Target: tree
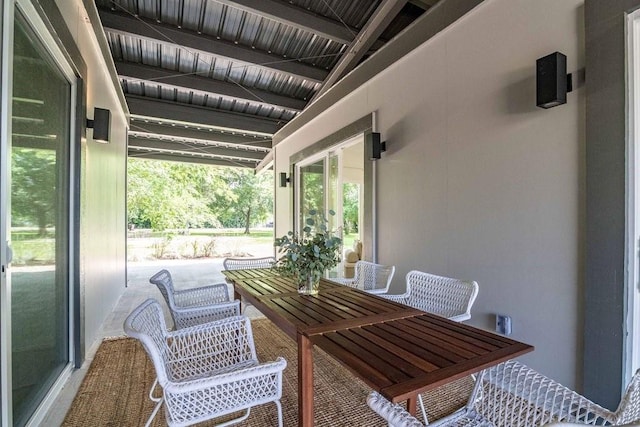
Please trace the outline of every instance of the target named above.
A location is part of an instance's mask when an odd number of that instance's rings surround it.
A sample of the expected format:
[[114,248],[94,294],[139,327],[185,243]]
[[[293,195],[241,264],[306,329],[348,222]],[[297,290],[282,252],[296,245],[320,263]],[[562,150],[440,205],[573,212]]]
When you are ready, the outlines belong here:
[[248,235],[250,227],[264,221],[273,211],[273,172],[266,172],[260,175],[255,175],[253,170],[245,169],[158,161],[154,160],[130,159],[128,165],[128,209],[129,223],[142,227],[160,230],[171,228],[223,226],[227,227],[244,227],[244,231]]
[[343,186],[343,218],[345,233],[358,232],[359,230],[359,185],[354,183],[345,183]]
[[225,209],[224,216],[236,224],[244,227],[244,234],[249,234],[251,226],[260,222],[264,222],[273,211],[273,172],[265,172],[256,176],[253,170],[234,168],[228,168],[225,172],[225,179],[228,185],[229,193],[224,194],[228,204],[220,207]]
[[13,147],[11,155],[12,164],[11,168],[12,186],[12,223],[25,225],[31,223],[37,223],[40,237],[45,236],[47,225],[55,223],[56,201],[56,152],[52,150],[41,150],[25,148]]
[[164,230],[170,228],[181,228],[217,224],[217,220],[208,205],[206,200],[198,190],[205,178],[199,166],[180,163],[159,162],[151,160],[129,159],[128,166],[128,210],[129,222],[141,226],[147,226],[157,230]]

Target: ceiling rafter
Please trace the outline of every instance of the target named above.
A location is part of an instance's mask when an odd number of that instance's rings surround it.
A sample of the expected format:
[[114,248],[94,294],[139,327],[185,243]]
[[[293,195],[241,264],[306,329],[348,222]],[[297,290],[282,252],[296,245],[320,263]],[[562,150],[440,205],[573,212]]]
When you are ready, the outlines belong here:
[[270,148],[272,143],[270,136],[256,134],[251,134],[244,131],[236,132],[227,132],[216,130],[215,128],[193,123],[187,124],[188,123],[164,122],[156,118],[132,115],[130,123],[130,132],[136,132],[163,135],[170,137],[196,139],[209,141],[214,143],[218,142],[249,145],[257,147]]
[[174,45],[193,52],[198,51],[240,62],[249,65],[257,66],[298,78],[320,83],[326,78],[328,71],[315,67],[294,59],[284,61],[280,56],[221,40],[213,37],[182,29],[170,25],[159,23],[149,19],[101,10],[99,14],[106,32],[118,32],[153,40],[158,43]]
[[346,45],[350,44],[359,30],[349,27],[340,22],[308,11],[280,0],[213,0],[218,3],[239,9],[278,22],[306,31],[316,34],[321,37]]
[[133,147],[141,149],[152,149],[166,152],[190,154],[203,155],[216,155],[222,158],[222,156],[237,159],[255,160],[259,161],[264,158],[266,152],[258,151],[245,151],[236,149],[213,146],[203,144],[183,142],[179,143],[144,137],[134,134],[129,134],[129,148]]
[[128,151],[129,157],[147,159],[167,161],[176,161],[188,163],[197,163],[210,165],[236,167],[255,168],[256,162],[252,161],[232,160],[228,160],[209,155],[198,155],[179,153],[172,153],[143,149],[132,147],[130,147]]
[[328,90],[345,75],[357,66],[359,62],[374,44],[382,33],[403,8],[408,0],[382,0],[378,7],[350,45],[347,50],[330,72],[322,84],[319,90],[315,93],[310,102],[311,103]]
[[139,80],[149,84],[169,87],[177,87],[189,90],[209,93],[244,101],[278,107],[297,112],[303,109],[307,101],[292,98],[253,88],[246,88],[240,85],[210,78],[191,74],[185,74],[157,67],[119,61],[115,61],[118,75],[127,80]]
[[271,134],[276,132],[285,124],[281,121],[248,114],[244,114],[204,107],[130,95],[125,95],[131,114],[150,116],[174,121],[198,123],[230,130],[256,132]]

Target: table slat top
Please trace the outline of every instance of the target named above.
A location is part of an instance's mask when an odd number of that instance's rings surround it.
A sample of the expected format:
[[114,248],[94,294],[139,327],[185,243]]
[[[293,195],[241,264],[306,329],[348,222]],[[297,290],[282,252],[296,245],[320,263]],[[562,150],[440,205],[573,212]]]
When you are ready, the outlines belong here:
[[399,402],[420,393],[531,351],[534,347],[489,332],[451,321],[431,314],[424,313],[419,315],[310,335],[312,343],[339,360],[349,369],[392,402]]
[[321,280],[319,293],[314,296],[299,294],[294,280],[280,276],[272,269],[257,270],[236,270],[223,272],[234,284],[235,291],[254,305],[294,340],[301,333],[315,345],[333,357],[389,400],[399,402],[446,383],[532,351],[533,347],[481,329],[459,323],[327,280]]

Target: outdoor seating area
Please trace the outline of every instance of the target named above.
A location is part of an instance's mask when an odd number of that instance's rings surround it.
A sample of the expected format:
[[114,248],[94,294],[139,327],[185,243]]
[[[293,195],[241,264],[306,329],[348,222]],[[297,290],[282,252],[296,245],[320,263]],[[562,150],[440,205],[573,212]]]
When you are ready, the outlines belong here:
[[[430,426],[438,427],[473,426],[500,426],[523,427],[549,425],[563,422],[572,425],[637,425],[640,420],[640,370],[634,375],[616,411],[610,411],[558,383],[515,361],[508,361],[480,372],[477,377],[475,387],[469,397],[467,405],[454,413],[442,419],[429,422]],[[388,422],[390,427],[421,427],[425,425],[406,411],[401,405],[391,403],[376,392],[372,392],[367,399],[368,405]]]
[[0,327],[0,427],[150,426],[328,427],[640,425],[640,161],[640,0],[1,0],[0,51]]
[[[297,345],[298,383],[298,426],[314,426],[313,363],[312,348],[316,347],[349,369],[352,374],[373,389],[367,399],[361,401],[392,427],[445,426],[501,426],[524,427],[549,425],[560,422],[578,425],[633,425],[640,422],[640,371],[635,375],[616,411],[610,411],[512,359],[533,350],[531,346],[459,323],[467,319],[478,292],[478,284],[416,271],[406,275],[407,293],[398,295],[369,293],[379,283],[378,272],[387,288],[395,267],[359,261],[363,271],[356,268],[355,287],[347,280],[322,280],[319,293],[313,296],[298,294],[296,282],[272,269],[274,258],[224,259],[222,272],[234,290],[235,301],[231,302],[220,290],[198,300],[196,308],[214,311],[218,307],[238,306],[241,300],[256,307]],[[124,331],[142,343],[155,367],[157,377],[148,396],[155,404],[147,426],[163,406],[168,425],[188,425],[209,419],[223,420],[221,426],[241,422],[250,417],[249,407],[272,402],[276,405],[278,425],[282,426],[282,373],[288,363],[282,358],[264,364],[257,360],[250,319],[235,312],[217,312],[217,319],[193,318],[187,328],[182,318],[173,314],[175,331],[171,332],[165,323],[159,303],[150,298],[136,308],[125,321]],[[475,383],[468,396],[466,405],[438,419],[429,419],[420,395],[467,375]],[[165,268],[149,278],[167,297],[167,307],[172,314],[171,297],[187,291],[204,295],[204,290],[228,285],[222,284],[175,291],[170,273]]]

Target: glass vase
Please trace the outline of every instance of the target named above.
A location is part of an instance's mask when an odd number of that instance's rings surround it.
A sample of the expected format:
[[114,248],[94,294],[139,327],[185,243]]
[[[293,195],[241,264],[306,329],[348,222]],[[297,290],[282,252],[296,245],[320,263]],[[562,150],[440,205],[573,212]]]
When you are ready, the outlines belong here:
[[298,285],[298,293],[308,295],[314,295],[318,293],[319,289],[319,285],[321,274],[315,272],[307,275],[306,279],[300,279]]

